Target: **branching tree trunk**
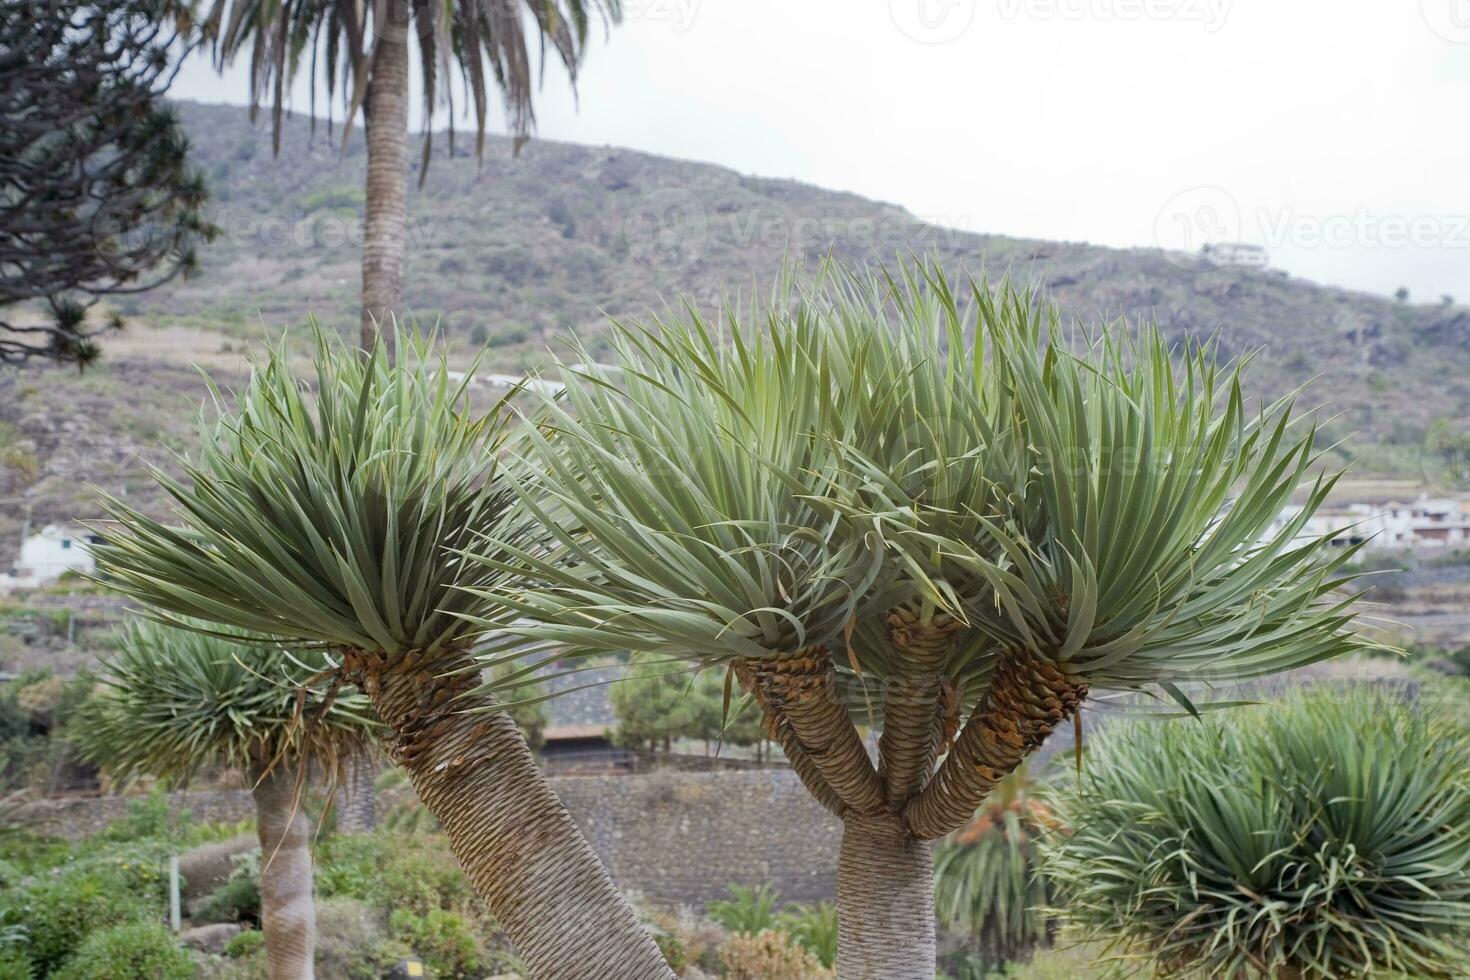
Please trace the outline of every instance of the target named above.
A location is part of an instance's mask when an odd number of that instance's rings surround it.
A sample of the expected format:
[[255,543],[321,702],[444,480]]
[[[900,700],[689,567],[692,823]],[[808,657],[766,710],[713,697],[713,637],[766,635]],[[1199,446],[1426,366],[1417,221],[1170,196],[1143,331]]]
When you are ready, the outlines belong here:
[[[883,808],[883,788],[846,707],[837,696],[834,671],[826,648],[810,648],[777,659],[743,661],[736,667],[743,686],[752,691],[767,716],[778,720],[768,726],[778,737],[787,730],[801,751],[791,764],[799,769],[809,763],[846,810],[872,815]],[[781,740],[791,756],[786,738]]]
[[547,782],[513,720],[488,696],[471,693],[479,683],[478,672],[450,659],[348,652],[343,667],[358,680],[392,734],[385,745],[392,759],[404,768],[422,803],[438,818],[470,880],[535,976],[547,980],[671,980],[673,976],[654,942],[617,889]]
[[252,774],[254,781],[252,791],[261,851],[260,866],[261,923],[271,980],[313,980],[316,932],[309,822],[296,801],[296,772],[264,762]]
[[365,206],[366,214],[362,260],[361,349],[370,351],[377,342],[392,343],[391,333],[379,333],[400,307],[406,250],[408,162],[408,32],[409,14],[406,0],[388,0],[386,23],[380,27],[366,102],[367,173]]
[[940,746],[943,726],[940,711],[944,667],[962,623],[942,614],[925,621],[908,608],[891,610],[887,618],[887,637],[896,654],[894,675],[889,678],[884,697],[884,720],[880,748],[880,761],[886,801],[890,807],[899,808],[929,781]]
[[988,691],[972,713],[933,779],[904,809],[904,821],[915,835],[924,839],[936,839],[964,826],[998,781],[1019,766],[1064,721],[1074,715],[1087,695],[1087,685],[1062,673],[1056,665],[1023,649],[1001,655],[993,673]]
[[[879,767],[875,769],[848,710],[837,691],[830,654],[816,647],[773,659],[736,662],[736,675],[764,712],[767,730],[779,741],[802,782],[823,805],[843,819],[844,831],[838,868],[839,980],[908,980],[934,977],[936,954],[931,841],[965,824],[998,780],[1032,753],[1059,723],[1076,711],[1087,689],[1041,657],[1015,651],[1000,658],[988,690],[955,740],[960,700],[943,675],[960,624],[945,616],[922,617],[900,608],[888,616],[888,639],[894,648],[893,661],[904,665],[884,690],[884,714]],[[935,760],[946,753],[936,773]]]

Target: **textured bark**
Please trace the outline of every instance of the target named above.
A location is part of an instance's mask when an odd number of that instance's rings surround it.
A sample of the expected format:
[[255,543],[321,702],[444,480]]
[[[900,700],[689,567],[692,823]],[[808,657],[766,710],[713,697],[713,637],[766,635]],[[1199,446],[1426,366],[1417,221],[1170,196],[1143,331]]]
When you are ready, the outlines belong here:
[[837,964],[837,980],[932,980],[936,970],[936,950],[932,854],[929,843],[911,837],[896,815],[867,816],[853,815],[845,820],[838,867],[839,942]]
[[858,813],[875,813],[884,807],[883,791],[877,773],[848,712],[837,696],[834,671],[826,648],[813,647],[779,659],[742,661],[736,668],[743,685],[753,691],[766,715],[785,721],[803,753],[847,810]]
[[1018,766],[1056,727],[1076,713],[1087,693],[1086,684],[1063,673],[1057,665],[1025,650],[1013,650],[1001,655],[991,679],[990,688],[961,731],[953,747],[927,787],[904,808],[904,821],[915,835],[924,839],[936,839],[963,826],[999,780]]
[[769,734],[781,747],[793,769],[807,790],[828,811],[839,817],[846,813],[846,806],[832,789],[803,748],[795,733],[785,720],[769,714],[765,716]]
[[361,347],[369,351],[380,340],[391,346],[392,334],[379,335],[380,326],[386,327],[401,304],[406,247],[408,162],[408,9],[405,0],[388,0],[384,22],[380,24],[366,101],[367,168],[362,273]]
[[376,828],[376,792],[375,787],[376,767],[372,752],[366,746],[349,752],[343,762],[337,809],[337,829],[350,833],[368,833]]
[[880,769],[887,805],[900,808],[929,781],[940,749],[943,728],[942,709],[945,665],[962,624],[943,613],[926,620],[907,609],[895,609],[887,615],[887,638],[894,651],[894,671],[885,690],[883,731],[880,742]]
[[543,980],[667,980],[673,976],[657,947],[617,889],[555,795],[512,719],[503,710],[465,712],[496,707],[493,698],[471,693],[479,682],[475,670],[446,677],[446,671],[467,666],[442,657],[430,660],[413,653],[392,657],[349,651],[343,668],[358,680],[391,733],[386,746],[391,758],[404,768],[424,806],[437,817],[469,878],[536,978]]
[[309,824],[296,799],[297,773],[278,764],[267,771],[262,767],[252,774],[254,784],[252,789],[261,852],[260,865],[261,927],[264,936],[270,980],[313,980],[316,934]]

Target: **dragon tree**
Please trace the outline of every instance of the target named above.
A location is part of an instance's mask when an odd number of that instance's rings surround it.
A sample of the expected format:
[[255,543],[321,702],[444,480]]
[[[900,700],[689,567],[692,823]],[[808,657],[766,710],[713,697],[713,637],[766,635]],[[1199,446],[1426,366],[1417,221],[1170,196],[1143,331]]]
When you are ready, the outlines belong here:
[[500,585],[500,572],[463,558],[464,549],[494,540],[525,543],[542,532],[519,517],[499,465],[512,433],[501,405],[474,410],[468,389],[475,365],[458,381],[424,338],[399,338],[397,365],[379,347],[368,357],[318,332],[312,377],[297,377],[284,340],[255,364],[248,384],[231,399],[219,391],[196,451],[179,461],[185,480],[155,474],[175,505],[171,524],[156,520],[113,498],[107,508],[119,522],[92,551],[112,586],[168,617],[194,617],[333,651],[338,681],[360,687],[384,725],[384,749],[407,774],[422,803],[438,819],[474,887],[537,977],[577,980],[671,978],[664,959],[555,795],[512,717],[479,688],[479,669],[471,654],[477,619],[497,609],[474,593]]
[[137,618],[126,625],[118,654],[107,665],[102,692],[84,708],[76,727],[83,751],[119,779],[150,774],[179,784],[208,764],[234,767],[246,776],[253,796],[261,855],[261,922],[271,980],[310,980],[314,974],[315,921],[310,829],[300,801],[307,768],[335,774],[346,757],[372,741],[376,724],[365,698],[353,692],[332,697],[312,676],[317,672],[291,653],[244,638],[239,643],[211,633],[214,625],[196,621],[188,631]]
[[[538,424],[506,474],[526,511],[550,533],[533,548],[498,541],[479,562],[505,577],[488,592],[517,611],[516,635],[559,645],[562,660],[622,649],[662,655],[669,671],[720,672],[731,695],[754,700],[806,788],[844,823],[838,872],[842,980],[933,978],[936,952],[930,842],[964,826],[990,791],[1099,691],[1159,692],[1192,710],[1187,685],[1227,683],[1297,667],[1353,649],[1349,552],[1302,534],[1332,480],[1312,478],[1319,461],[1312,424],[1294,418],[1290,399],[1248,410],[1238,363],[1223,365],[1208,344],[1175,352],[1154,326],[1069,330],[1042,299],[974,283],[957,294],[937,269],[911,263],[895,278],[832,270],[711,323],[690,307],[646,323],[615,324],[612,364],[560,366],[564,396],[543,395]],[[1307,504],[1284,527],[1275,521],[1301,487]],[[874,754],[861,733],[864,726],[881,733]]]

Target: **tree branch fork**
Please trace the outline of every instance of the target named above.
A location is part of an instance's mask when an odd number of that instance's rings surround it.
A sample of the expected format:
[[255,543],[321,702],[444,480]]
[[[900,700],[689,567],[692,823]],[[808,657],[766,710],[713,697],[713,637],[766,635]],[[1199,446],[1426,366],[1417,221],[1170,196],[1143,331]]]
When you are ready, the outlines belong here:
[[799,777],[815,798],[838,817],[895,820],[916,840],[934,840],[963,827],[1000,780],[1020,765],[1057,728],[1074,717],[1088,694],[1088,685],[1037,650],[1011,648],[1000,653],[986,692],[961,726],[961,694],[945,676],[945,666],[964,625],[940,613],[924,620],[905,608],[888,614],[886,636],[901,670],[889,679],[876,766],[842,697],[831,653],[826,646],[807,647],[766,660],[742,659],[733,664],[737,680],[762,710],[768,732],[781,744]]

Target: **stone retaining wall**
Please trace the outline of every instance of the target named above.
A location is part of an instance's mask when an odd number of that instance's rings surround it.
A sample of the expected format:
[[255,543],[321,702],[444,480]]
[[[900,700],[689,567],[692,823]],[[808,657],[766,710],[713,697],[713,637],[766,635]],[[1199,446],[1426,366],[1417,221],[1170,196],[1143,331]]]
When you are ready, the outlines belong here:
[[[768,770],[552,778],[553,786],[621,887],[653,903],[699,905],[724,896],[729,883],[773,883],[787,900],[828,900],[835,894],[835,872],[841,825],[809,797],[792,772]],[[95,833],[127,813],[128,797],[99,797],[34,802],[23,809],[21,818],[44,834],[74,838]],[[174,810],[185,809],[201,820],[236,822],[253,815],[249,793],[242,791],[182,792],[171,797]]]

